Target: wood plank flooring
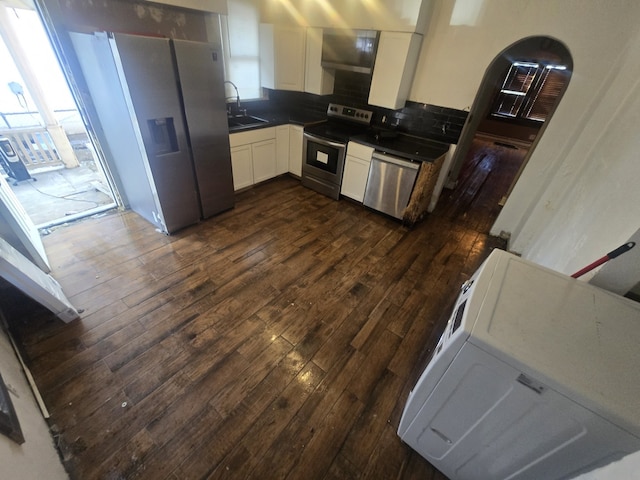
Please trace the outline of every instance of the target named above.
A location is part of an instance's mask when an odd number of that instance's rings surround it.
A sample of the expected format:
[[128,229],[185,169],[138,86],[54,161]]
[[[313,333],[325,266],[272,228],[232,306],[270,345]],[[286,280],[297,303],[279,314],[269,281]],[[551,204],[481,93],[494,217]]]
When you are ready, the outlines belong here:
[[454,204],[461,196],[444,195],[438,209],[412,229],[346,200],[336,202],[302,187],[297,180],[284,176],[238,195],[235,209],[167,238],[133,213],[113,213],[55,230],[44,239],[54,273],[75,306],[83,310],[82,320],[65,325],[11,289],[2,288],[2,302],[51,415],[51,422],[66,466],[72,479],[366,479],[440,479],[444,476],[399,440],[396,431],[406,398],[437,339],[461,283],[471,275],[490,251],[503,242],[486,234],[495,212],[468,200],[464,211]]
[[500,212],[500,207],[499,203],[503,196],[507,195],[510,187],[515,178],[527,152],[521,148],[510,148],[498,145],[493,141],[482,138],[475,137],[462,169],[458,178],[458,184],[455,190],[444,190],[440,214],[467,224],[482,232],[489,230]]

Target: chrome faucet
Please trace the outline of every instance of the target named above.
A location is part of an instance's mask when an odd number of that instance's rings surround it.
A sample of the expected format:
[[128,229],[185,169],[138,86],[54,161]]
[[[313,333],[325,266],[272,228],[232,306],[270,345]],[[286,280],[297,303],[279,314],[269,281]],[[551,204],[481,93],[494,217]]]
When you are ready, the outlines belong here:
[[[227,80],[223,82],[225,83],[223,84],[229,84],[235,89],[236,95],[235,100],[236,98],[236,104],[238,112],[239,114],[241,111],[241,105],[239,93],[237,86],[232,82]],[[229,106],[228,110],[228,114],[231,114],[231,109]],[[226,97],[225,101],[226,100],[234,97]]]

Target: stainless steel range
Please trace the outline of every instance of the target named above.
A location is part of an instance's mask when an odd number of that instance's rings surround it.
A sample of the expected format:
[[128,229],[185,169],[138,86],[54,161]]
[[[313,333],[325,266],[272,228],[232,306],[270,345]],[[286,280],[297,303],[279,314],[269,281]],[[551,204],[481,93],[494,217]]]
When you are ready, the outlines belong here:
[[358,135],[366,132],[370,125],[373,112],[336,104],[329,104],[327,111],[328,121],[305,128],[303,146],[302,184],[307,187],[332,198],[338,201],[340,193],[347,144],[351,136]]

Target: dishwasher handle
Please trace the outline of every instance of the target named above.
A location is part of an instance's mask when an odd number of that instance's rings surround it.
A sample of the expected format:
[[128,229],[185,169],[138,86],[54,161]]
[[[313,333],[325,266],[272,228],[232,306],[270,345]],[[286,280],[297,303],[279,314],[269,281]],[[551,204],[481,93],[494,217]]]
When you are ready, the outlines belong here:
[[418,171],[421,162],[414,162],[410,160],[375,151],[372,155],[372,160],[376,160],[397,165],[406,168],[410,168]]

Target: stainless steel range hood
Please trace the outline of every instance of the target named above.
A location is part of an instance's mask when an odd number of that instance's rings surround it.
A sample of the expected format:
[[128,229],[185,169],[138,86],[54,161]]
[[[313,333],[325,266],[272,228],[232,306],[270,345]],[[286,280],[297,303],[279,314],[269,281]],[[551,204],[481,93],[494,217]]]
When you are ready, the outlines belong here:
[[323,34],[322,57],[321,64],[323,68],[339,70],[344,70],[361,73],[371,74],[374,66],[379,36],[379,32],[370,30],[332,29],[324,29]]

